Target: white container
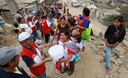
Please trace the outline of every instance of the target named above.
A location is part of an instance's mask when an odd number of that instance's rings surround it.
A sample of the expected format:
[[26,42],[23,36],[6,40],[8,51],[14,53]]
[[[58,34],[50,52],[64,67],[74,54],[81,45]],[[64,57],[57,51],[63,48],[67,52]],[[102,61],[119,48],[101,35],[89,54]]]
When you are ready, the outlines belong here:
[[54,62],[56,62],[64,56],[64,49],[62,45],[55,45],[51,47],[50,48],[48,51],[49,55],[52,57]]

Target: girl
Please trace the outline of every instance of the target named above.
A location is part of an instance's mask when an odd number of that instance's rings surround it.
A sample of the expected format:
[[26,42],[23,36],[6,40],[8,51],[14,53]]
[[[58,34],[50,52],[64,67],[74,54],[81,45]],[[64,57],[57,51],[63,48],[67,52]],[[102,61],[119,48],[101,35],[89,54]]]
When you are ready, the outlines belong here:
[[74,34],[73,40],[76,44],[78,48],[79,46],[80,50],[79,54],[81,54],[82,48],[82,43],[80,34],[76,34],[75,36]]
[[37,29],[35,23],[35,21],[32,22],[32,17],[34,16],[30,15],[28,17],[28,21],[27,22],[28,26],[32,29],[32,33],[34,36],[34,40],[35,42],[37,38],[39,40],[40,39],[38,34]]
[[[60,41],[62,41],[62,44],[64,47],[64,58],[58,61],[62,62],[60,63],[65,62],[66,62],[67,65],[69,62],[69,73],[67,74],[71,75],[74,71],[75,65],[75,60],[74,62],[75,57],[74,52],[69,49],[66,47],[65,48],[64,44],[72,42],[70,39],[69,33],[70,32],[64,31],[60,33]],[[67,70],[66,68],[65,70]]]
[[112,51],[116,48],[117,45],[123,41],[126,31],[123,25],[124,20],[122,16],[117,16],[114,20],[114,24],[109,26],[106,31],[105,34],[105,49],[106,53],[104,59],[100,62],[104,61],[106,63],[105,67],[106,65],[106,73],[109,74],[110,74],[110,65],[111,67],[110,59]]
[[51,28],[50,29],[50,24],[47,19],[47,16],[42,16],[41,20],[42,18],[42,21],[40,21],[40,25],[43,33],[42,36],[44,33],[45,39],[45,43],[47,44],[49,40]]
[[77,54],[75,60],[76,62],[80,60],[81,59],[80,56],[82,49],[82,48],[81,35],[79,34],[75,35],[74,34],[73,40],[78,48],[80,49],[79,54]]

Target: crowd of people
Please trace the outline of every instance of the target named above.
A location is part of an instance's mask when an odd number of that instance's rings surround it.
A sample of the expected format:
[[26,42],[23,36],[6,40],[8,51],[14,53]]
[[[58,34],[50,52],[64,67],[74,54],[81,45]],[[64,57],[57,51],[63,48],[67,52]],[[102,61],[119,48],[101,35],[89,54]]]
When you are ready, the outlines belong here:
[[[79,60],[80,60],[80,55],[84,53],[85,53],[85,43],[89,40],[83,37],[87,34],[83,32],[86,31],[86,33],[90,25],[91,21],[89,15],[90,15],[90,11],[89,9],[85,7],[82,12],[82,15],[76,16],[72,16],[70,13],[69,9],[66,10],[68,10],[66,14],[62,14],[58,12],[54,12],[54,10],[52,9],[45,13],[35,12],[29,12],[29,14],[26,10],[24,17],[17,15],[17,19],[16,17],[17,22],[15,24],[14,22],[15,29],[14,31],[17,35],[17,39],[20,43],[22,47],[22,51],[20,53],[16,51],[17,50],[11,47],[4,47],[0,49],[0,78],[46,78],[46,68],[45,63],[53,60],[53,58],[52,57],[48,57],[44,59],[42,57],[42,49],[49,46],[50,47],[56,45],[62,45],[64,48],[64,57],[56,61],[56,69],[62,74],[68,71],[68,75],[72,75],[74,71],[75,67],[75,63]],[[106,54],[103,60],[99,61],[101,62],[105,62],[106,64],[106,70],[108,75],[110,72],[110,65],[111,67],[110,60],[111,52],[115,49],[118,44],[121,43],[124,38],[126,32],[124,27],[123,25],[123,21],[124,21],[122,16],[117,16],[114,20],[114,24],[109,26],[105,33],[105,48]],[[19,54],[29,69],[31,73],[31,75],[27,75],[24,70],[20,67],[17,67],[21,70],[22,70],[21,74],[13,73],[17,70],[14,69],[18,66],[19,62]],[[86,35],[89,39],[90,40],[91,31],[88,31],[88,36]],[[41,42],[43,38],[45,42],[43,46]],[[62,63],[64,63],[64,66],[61,66]],[[40,37],[39,32],[40,30],[41,35]]]

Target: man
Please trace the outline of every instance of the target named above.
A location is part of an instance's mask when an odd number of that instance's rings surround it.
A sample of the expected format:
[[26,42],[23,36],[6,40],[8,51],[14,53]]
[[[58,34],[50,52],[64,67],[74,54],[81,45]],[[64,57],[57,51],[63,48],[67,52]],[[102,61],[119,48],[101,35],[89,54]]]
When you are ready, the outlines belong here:
[[[30,78],[24,70],[20,67],[18,67],[19,61],[20,60],[19,56],[20,58],[19,53],[21,51],[14,49],[16,48],[8,47],[2,47],[4,48],[0,48],[0,78]],[[21,73],[22,74],[17,73],[16,68],[17,66],[18,68],[18,69]]]
[[36,46],[33,40],[32,41],[32,37],[29,33],[25,32],[23,32],[19,34],[18,39],[19,40],[21,44],[23,49],[21,53],[22,58],[26,64],[29,68],[32,74],[33,74],[38,78],[46,78],[46,74],[45,69],[46,71],[45,62],[52,60],[51,59],[50,57],[43,60],[42,59],[41,53],[40,53],[39,49],[42,48],[46,47],[48,45],[42,46]]

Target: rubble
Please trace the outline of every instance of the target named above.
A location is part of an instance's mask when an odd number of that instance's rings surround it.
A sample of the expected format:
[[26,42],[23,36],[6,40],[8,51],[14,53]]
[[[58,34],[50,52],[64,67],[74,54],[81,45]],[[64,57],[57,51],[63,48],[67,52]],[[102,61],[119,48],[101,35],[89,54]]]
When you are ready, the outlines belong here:
[[[128,52],[127,45],[128,47],[128,44],[126,40],[125,41],[124,39],[123,44],[117,46],[117,47],[114,51],[113,53],[112,51],[111,61],[111,65],[112,63],[111,68],[111,75],[106,75],[103,77],[102,77],[98,74],[97,76],[96,74],[96,78],[124,78],[121,74],[123,73],[121,72],[125,69],[128,70],[128,53],[125,52]],[[94,52],[96,54],[103,56],[105,55],[104,48],[104,42],[102,38],[100,36],[102,35],[95,35],[91,37],[91,41],[90,42],[92,43],[90,47]]]

